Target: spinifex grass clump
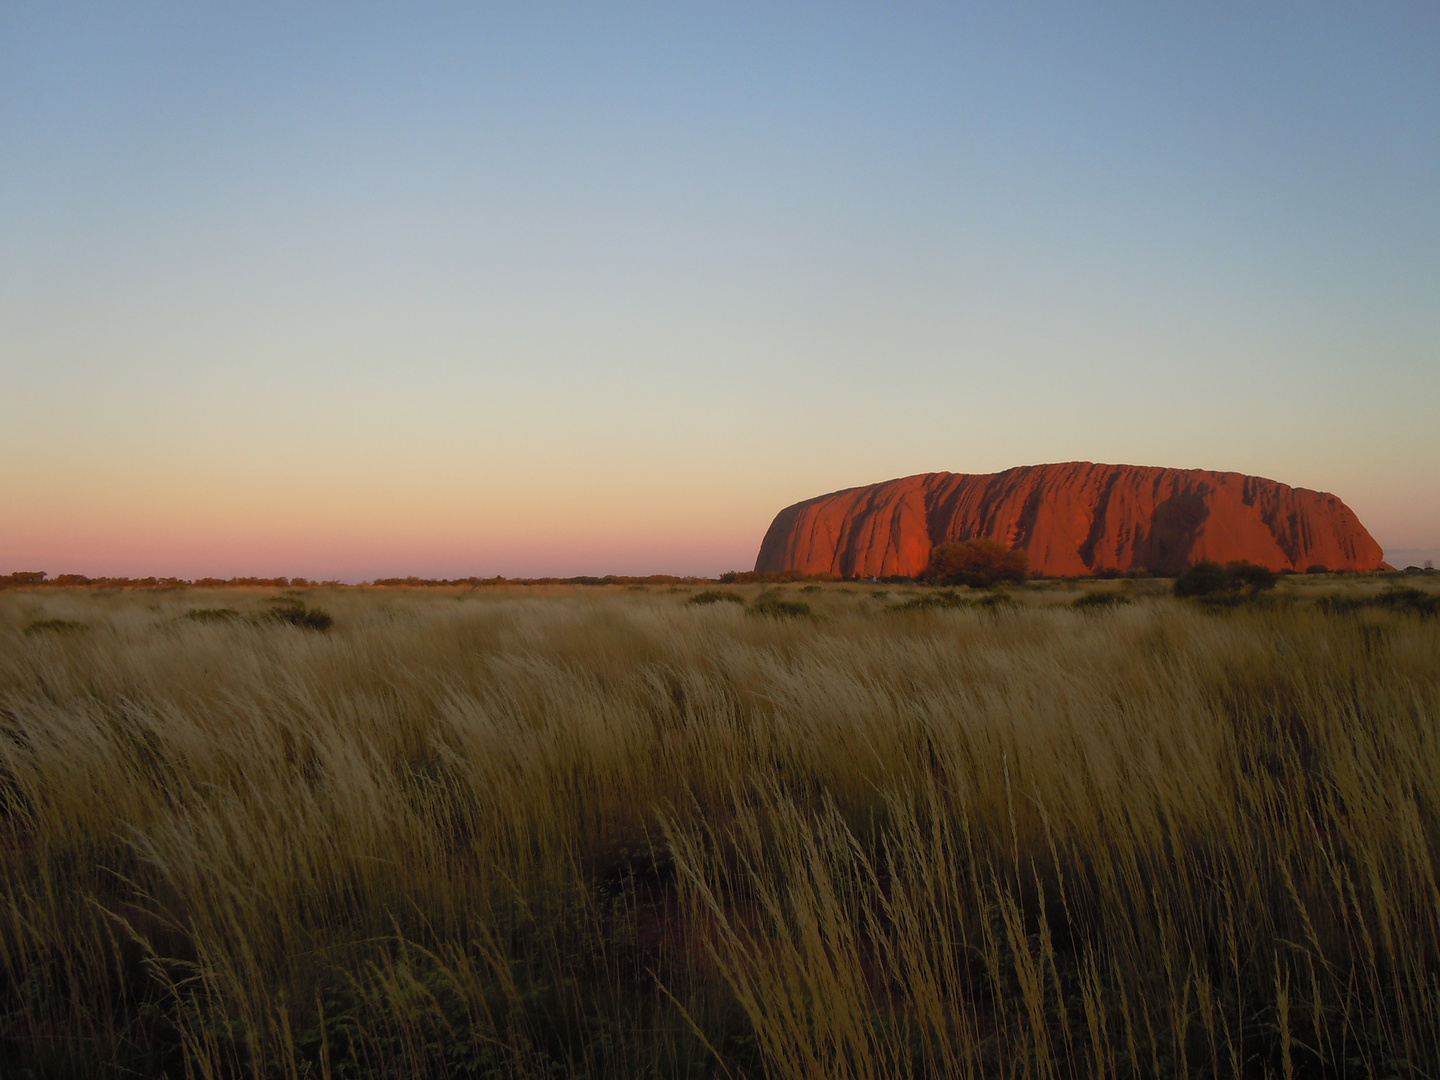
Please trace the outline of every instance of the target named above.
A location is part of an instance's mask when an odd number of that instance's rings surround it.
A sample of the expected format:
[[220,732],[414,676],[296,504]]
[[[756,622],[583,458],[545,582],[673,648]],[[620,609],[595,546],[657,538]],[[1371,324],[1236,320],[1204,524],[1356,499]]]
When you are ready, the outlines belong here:
[[745,603],[744,598],[739,594],[729,590],[704,590],[689,598],[685,603],[696,606],[703,606],[718,603],[731,603],[741,605]]
[[203,623],[222,623],[234,621],[241,618],[241,612],[231,608],[200,608],[187,611],[183,617],[190,620]]
[[1440,614],[1440,595],[1432,594],[1419,589],[1393,585],[1377,594],[1367,595],[1347,595],[1325,596],[1318,599],[1317,603],[1321,610],[1331,613],[1353,613],[1366,610],[1380,610],[1428,617]]
[[273,600],[269,609],[262,617],[263,620],[287,624],[310,630],[323,631],[329,630],[333,624],[333,617],[327,612],[320,609],[307,609],[302,599],[294,597],[281,597]]
[[1132,598],[1122,593],[1110,591],[1097,591],[1085,593],[1072,602],[1071,606],[1078,609],[1095,611],[1109,609],[1130,603]]
[[811,607],[807,602],[790,600],[776,594],[767,594],[758,597],[748,610],[748,614],[755,616],[782,619],[810,618],[813,614]]
[[88,629],[88,625],[80,621],[56,618],[48,618],[34,621],[25,627],[24,632],[28,637],[41,634],[63,634],[79,632]]
[[886,609],[891,612],[907,612],[962,608],[972,606],[974,602],[968,598],[962,597],[955,589],[940,589],[913,597]]
[[[345,634],[298,634],[286,623],[241,620],[225,631],[187,619],[184,594],[0,596],[0,1075],[228,1077],[1006,1077],[1433,1077],[1440,1054],[1440,890],[1440,622],[1381,606],[1341,619],[1303,603],[1237,607],[1223,620],[1171,597],[1145,597],[1096,619],[1045,592],[1020,589],[1003,619],[968,606],[894,619],[864,596],[817,593],[814,619],[705,618],[674,596],[575,588],[532,592],[327,594]],[[82,619],[106,633],[24,635],[43,617]]]

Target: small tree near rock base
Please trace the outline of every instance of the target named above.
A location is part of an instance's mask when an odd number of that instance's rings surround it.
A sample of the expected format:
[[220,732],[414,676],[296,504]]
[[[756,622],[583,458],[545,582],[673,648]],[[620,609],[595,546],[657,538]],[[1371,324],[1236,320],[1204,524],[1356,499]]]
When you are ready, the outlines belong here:
[[1177,597],[1209,597],[1254,595],[1273,588],[1277,581],[1277,575],[1267,568],[1241,560],[1227,563],[1223,566],[1213,561],[1200,561],[1181,573],[1175,582],[1174,593]]
[[1025,579],[1028,568],[1028,556],[1024,550],[1007,548],[1003,543],[992,539],[974,539],[942,544],[932,550],[929,564],[923,576],[923,580],[943,585],[964,585],[982,587],[1002,582],[1019,582]]

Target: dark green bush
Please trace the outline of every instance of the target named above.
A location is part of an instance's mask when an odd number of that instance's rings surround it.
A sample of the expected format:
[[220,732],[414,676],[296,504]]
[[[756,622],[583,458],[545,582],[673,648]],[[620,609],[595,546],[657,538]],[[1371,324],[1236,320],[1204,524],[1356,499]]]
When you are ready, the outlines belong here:
[[726,590],[707,590],[696,594],[686,601],[687,605],[701,606],[724,602],[743,605],[745,600],[739,594]]
[[1075,600],[1071,606],[1078,609],[1087,610],[1102,610],[1116,607],[1131,603],[1131,598],[1121,593],[1107,591],[1086,593]]
[[1253,592],[1260,592],[1274,588],[1278,580],[1277,574],[1266,567],[1260,566],[1244,561],[1226,563],[1225,572],[1244,589],[1248,589]]
[[811,607],[804,602],[787,600],[777,596],[761,596],[747,612],[752,615],[775,618],[803,618],[811,616]]
[[1181,573],[1174,583],[1174,594],[1178,597],[1208,596],[1228,590],[1232,583],[1221,564],[1211,561],[1200,561]]
[[918,596],[886,609],[892,612],[911,612],[916,611],[961,608],[971,606],[972,602],[950,589],[946,589]]
[[286,623],[304,629],[318,631],[328,631],[333,625],[333,618],[326,612],[320,609],[307,609],[302,601],[297,598],[286,597],[277,599],[272,602],[272,608],[262,617],[262,621]]
[[225,622],[240,619],[240,612],[227,608],[210,608],[208,609],[195,609],[185,613],[184,618],[199,622]]
[[1002,581],[1019,582],[1024,580],[1028,567],[1028,555],[1022,550],[1008,548],[997,540],[981,538],[939,545],[932,550],[930,561],[921,579],[943,585],[962,585],[985,587]]
[[1242,560],[1229,562],[1223,566],[1213,561],[1201,561],[1181,573],[1175,581],[1174,594],[1178,597],[1233,600],[1251,597],[1273,588],[1278,580],[1276,574],[1267,568],[1255,565]]
[[1386,610],[1402,614],[1411,614],[1428,617],[1440,614],[1440,595],[1432,594],[1413,588],[1395,586],[1373,596],[1332,596],[1322,597],[1316,602],[1320,610],[1333,614],[1349,614],[1368,609],[1375,610]]
[[1004,609],[1016,607],[1016,603],[1013,597],[1004,592],[995,592],[973,602],[976,608],[990,611],[994,613]]

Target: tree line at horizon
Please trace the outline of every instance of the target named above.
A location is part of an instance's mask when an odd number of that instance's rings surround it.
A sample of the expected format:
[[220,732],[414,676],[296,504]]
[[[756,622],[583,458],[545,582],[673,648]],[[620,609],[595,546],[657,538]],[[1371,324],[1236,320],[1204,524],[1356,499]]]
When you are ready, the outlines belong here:
[[[730,570],[713,577],[665,574],[544,576],[540,577],[471,576],[457,578],[385,577],[352,584],[335,579],[316,580],[300,576],[252,576],[184,578],[172,576],[95,576],[67,573],[51,577],[44,571],[16,571],[0,577],[0,587],[213,588],[244,587],[300,588],[313,587],[477,587],[511,585],[627,585],[775,584],[869,579],[880,583],[988,587],[998,584],[1015,584],[1043,576],[1029,573],[1027,551],[986,537],[936,544],[926,569],[918,575],[838,575],[826,572]],[[1133,568],[1123,571],[1113,568],[1098,568],[1083,577],[1104,578],[1139,577],[1178,578],[1195,571],[1208,579],[1227,572],[1250,581],[1262,568],[1241,560],[1224,565],[1203,560],[1189,567],[1170,569]],[[1347,574],[1318,564],[1306,567],[1305,574]],[[1435,572],[1428,560],[1425,566],[1407,566],[1399,573]],[[1288,575],[1296,572],[1284,569],[1273,573]]]

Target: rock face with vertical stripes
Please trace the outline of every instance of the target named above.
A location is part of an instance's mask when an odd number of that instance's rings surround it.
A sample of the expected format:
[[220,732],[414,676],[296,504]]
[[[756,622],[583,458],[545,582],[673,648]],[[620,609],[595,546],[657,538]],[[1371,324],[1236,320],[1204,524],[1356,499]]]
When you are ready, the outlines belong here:
[[1304,571],[1312,566],[1361,571],[1384,569],[1383,552],[1356,516],[1337,496],[1238,473],[1073,462],[1020,467],[993,474],[927,473],[831,493],[787,507],[776,516],[761,545],[755,569],[853,577],[920,575],[935,545],[986,537],[1027,551],[1031,572],[1048,576],[1079,576],[1107,570],[1176,571],[1200,561],[1244,560],[1276,570]]

